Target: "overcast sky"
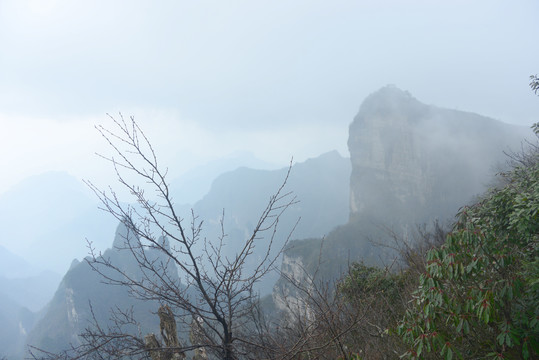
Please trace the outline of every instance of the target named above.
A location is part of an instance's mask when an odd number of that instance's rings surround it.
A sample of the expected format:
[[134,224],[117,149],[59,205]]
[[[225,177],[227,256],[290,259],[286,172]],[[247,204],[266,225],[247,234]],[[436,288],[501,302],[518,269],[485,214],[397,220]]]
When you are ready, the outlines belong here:
[[105,146],[93,129],[94,124],[107,124],[106,113],[122,113],[135,116],[156,144],[159,154],[175,176],[189,168],[235,151],[249,151],[263,160],[284,166],[293,155],[298,162],[335,148],[348,157],[346,145],[348,127],[365,96],[390,83],[410,92],[424,103],[480,113],[506,122],[527,125],[539,120],[539,99],[528,89],[529,75],[539,73],[537,38],[539,34],[539,0],[366,1],[312,0],[262,1],[150,1],[0,0],[0,193],[27,176],[50,170],[66,170],[78,177],[100,179],[109,168],[91,154]]

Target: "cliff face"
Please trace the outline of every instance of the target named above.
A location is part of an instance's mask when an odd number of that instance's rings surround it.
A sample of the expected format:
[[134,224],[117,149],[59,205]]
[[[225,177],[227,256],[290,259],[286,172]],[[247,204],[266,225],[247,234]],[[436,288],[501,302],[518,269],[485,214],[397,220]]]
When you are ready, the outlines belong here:
[[[325,236],[334,226],[348,222],[349,181],[351,169],[349,159],[343,157],[335,150],[293,165],[284,192],[292,191],[299,201],[289,207],[280,219],[271,256],[276,255],[293,228],[293,238],[303,238]],[[215,180],[209,193],[194,206],[195,213],[204,221],[204,236],[209,239],[218,239],[222,231],[220,221],[225,208],[225,227],[230,245],[223,248],[223,253],[230,257],[237,253],[237,246],[250,236],[268,199],[279,187],[286,176],[288,168],[276,170],[259,170],[239,167],[237,170],[223,174]],[[263,279],[257,286],[257,290],[263,295],[269,294],[273,285],[278,278],[278,274],[272,274]],[[252,271],[267,250],[264,244],[255,248],[252,256],[247,264],[246,271]],[[268,239],[269,233],[262,234]],[[295,226],[300,217],[301,221]]]
[[[350,179],[350,215],[349,222],[332,230],[324,239],[322,246],[317,239],[293,241],[285,253],[282,271],[289,276],[297,268],[304,268],[325,278],[338,278],[347,271],[348,263],[360,261],[367,265],[391,265],[397,254],[391,249],[394,245],[393,235],[413,241],[417,226],[430,225],[436,219],[446,226],[452,221],[459,208],[473,201],[476,196],[484,192],[493,181],[493,177],[500,169],[496,167],[505,163],[508,157],[503,152],[520,149],[522,142],[533,134],[529,128],[510,125],[476,114],[439,108],[421,103],[407,92],[389,85],[367,97],[350,126],[348,144],[352,169]],[[274,291],[282,291],[285,286],[281,281]]]
[[387,86],[367,97],[350,127],[348,145],[351,157],[352,171],[350,182],[350,221],[369,219],[376,222],[406,224],[427,222],[434,218],[445,219],[454,215],[458,208],[471,200],[473,196],[482,192],[495,172],[494,165],[505,161],[504,150],[519,148],[521,140],[530,133],[528,129],[510,125],[475,114],[460,111],[443,109],[423,104],[404,91],[392,86]]
[[272,301],[276,309],[286,314],[299,313],[308,318],[310,311],[303,292],[299,291],[297,284],[307,291],[312,289],[311,275],[317,280],[338,279],[348,271],[349,263],[360,262],[369,266],[395,266],[394,235],[406,237],[413,241],[416,226],[428,225],[436,218],[444,224],[454,216],[460,207],[466,205],[491,184],[498,164],[503,164],[508,160],[503,151],[518,150],[525,138],[533,135],[530,129],[506,124],[476,114],[424,105],[404,91],[388,85],[366,98],[350,127],[348,144],[352,169],[350,179],[350,217],[347,224],[336,227],[322,239],[314,238],[292,241],[283,255],[280,278],[273,289]]
[[[123,286],[113,286],[103,283],[104,278],[90,267],[87,261],[79,262],[75,260],[61,282],[53,298],[48,305],[39,321],[29,334],[27,343],[38,348],[53,352],[59,352],[67,349],[72,345],[80,345],[79,335],[84,329],[93,324],[92,310],[99,324],[104,327],[115,325],[110,321],[111,311],[116,308],[124,310],[132,308],[135,316],[142,326],[138,329],[130,324],[126,325],[124,330],[135,334],[140,330],[142,334],[158,331],[158,317],[153,314],[159,307],[159,303],[155,301],[145,301],[138,299],[128,292],[128,288]],[[120,224],[117,229],[112,248],[105,251],[103,257],[134,278],[141,279],[142,274],[136,261],[126,247],[125,243],[135,241],[134,235],[128,232],[125,226]],[[145,253],[149,258],[159,260],[160,254],[149,248]],[[113,278],[120,279],[122,277],[103,267],[104,272]],[[171,268],[169,276],[173,277],[177,276],[176,270]]]
[[[289,281],[302,286],[306,289],[310,287],[309,279],[306,277],[304,264],[302,258],[291,256],[285,253],[283,256],[283,260],[281,266],[281,280],[277,282],[273,289],[272,298],[277,309],[281,311],[292,313],[305,305],[301,300],[301,292],[295,287],[289,285]],[[287,281],[283,281],[282,279],[288,279]]]

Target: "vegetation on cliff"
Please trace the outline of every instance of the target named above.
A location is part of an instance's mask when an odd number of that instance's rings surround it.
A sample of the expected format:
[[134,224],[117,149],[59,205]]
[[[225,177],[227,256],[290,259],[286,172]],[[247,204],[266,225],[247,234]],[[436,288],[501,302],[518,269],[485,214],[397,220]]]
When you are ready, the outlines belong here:
[[[376,337],[365,337],[365,342],[350,347],[351,358],[391,358],[402,348],[401,357],[413,359],[492,358],[535,358],[539,353],[539,208],[539,147],[531,144],[528,152],[511,155],[511,169],[501,174],[503,185],[486,193],[477,203],[461,209],[456,222],[443,243],[424,252],[407,249],[404,254],[410,266],[397,274],[358,265],[353,266],[349,274],[341,282],[339,289],[345,292],[353,304],[370,292],[378,297],[377,304],[385,304],[375,316],[366,316],[360,326],[356,326],[356,337],[369,334],[368,327],[385,329]],[[539,137],[539,124],[534,124],[533,130]],[[392,344],[383,350],[380,344]]]
[[[457,222],[442,246],[429,251],[426,256],[427,264],[425,273],[420,276],[418,289],[414,294],[413,306],[408,310],[397,331],[410,346],[406,357],[419,358],[425,352],[437,351],[446,359],[450,359],[455,355],[466,358],[530,358],[539,353],[539,220],[539,154],[537,147],[533,147],[530,153],[517,156],[515,167],[502,175],[507,183],[501,188],[492,190],[479,202],[461,211]],[[537,123],[533,128],[539,136]]]
[[[166,172],[160,172],[151,146],[133,120],[128,126],[122,119],[115,122],[127,138],[123,139],[105,130],[103,135],[124,162],[120,164],[111,158],[113,164],[135,172],[156,187],[165,203],[154,203],[146,198],[143,190],[130,184],[119,174],[119,181],[136,196],[141,209],[124,205],[115,197],[93,187],[106,209],[135,234],[134,243],[127,240],[114,246],[132,256],[143,276],[139,279],[107,258],[95,255],[88,259],[88,265],[108,283],[128,290],[141,300],[160,302],[161,341],[153,334],[117,332],[102,328],[98,321],[76,339],[82,342],[67,352],[55,353],[45,351],[33,356],[52,359],[80,357],[137,358],[168,356],[182,359],[194,350],[222,359],[384,359],[400,357],[410,359],[497,358],[535,358],[539,353],[539,197],[539,145],[529,144],[529,151],[510,154],[509,169],[500,174],[501,181],[473,204],[462,208],[448,233],[436,223],[430,232],[418,227],[418,238],[411,242],[401,240],[399,231],[390,233],[395,246],[390,252],[401,256],[392,262],[384,257],[386,267],[374,267],[370,262],[350,264],[350,252],[356,250],[369,260],[382,254],[371,241],[368,245],[357,241],[358,237],[391,230],[374,225],[372,219],[364,217],[334,230],[325,241],[337,239],[328,251],[323,250],[321,239],[307,239],[286,250],[280,281],[274,289],[272,305],[267,298],[261,300],[254,286],[272,270],[284,247],[272,252],[277,225],[282,212],[296,203],[281,191],[289,176],[270,200],[257,225],[238,253],[230,259],[224,251],[226,233],[218,236],[218,248],[201,237],[202,224],[194,214],[191,224],[184,228],[183,220],[176,214],[165,179]],[[175,276],[162,275],[167,265],[176,266],[184,275],[186,286]],[[181,345],[176,335],[184,331],[190,325],[198,335]],[[150,170],[140,170],[125,154],[137,154],[150,166]],[[119,139],[133,148],[135,152],[121,152],[110,139]],[[146,255],[148,249],[161,253],[167,260],[158,262]],[[326,281],[340,272],[340,268],[348,269],[347,275],[334,282]],[[140,149],[139,134],[149,148],[150,158]],[[261,259],[255,256],[255,243],[267,252]],[[153,229],[158,229],[174,246],[157,237]],[[165,309],[170,331],[163,332]],[[531,127],[539,138],[539,123]],[[249,271],[250,261],[255,261],[254,272]],[[116,324],[126,325],[125,320],[116,318]],[[265,233],[269,241],[260,243]],[[198,241],[204,242],[202,248],[195,246]]]

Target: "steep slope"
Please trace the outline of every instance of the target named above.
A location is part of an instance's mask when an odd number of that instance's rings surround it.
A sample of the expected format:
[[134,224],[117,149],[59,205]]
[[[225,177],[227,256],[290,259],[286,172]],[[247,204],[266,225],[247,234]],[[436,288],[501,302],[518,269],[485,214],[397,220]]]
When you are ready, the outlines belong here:
[[388,85],[366,98],[350,127],[348,144],[351,156],[352,174],[350,181],[351,195],[351,218],[371,217],[375,220],[397,219],[402,223],[420,223],[436,217],[443,219],[452,215],[459,207],[471,200],[473,196],[482,192],[494,172],[493,166],[505,160],[504,150],[517,148],[524,138],[531,135],[529,129],[510,125],[472,113],[429,106],[421,103],[406,92]]
[[[299,201],[288,209],[280,220],[273,247],[274,253],[281,248],[297,221],[301,219],[292,235],[292,239],[326,235],[333,227],[347,222],[349,214],[348,210],[350,166],[349,160],[333,151],[294,165],[284,191],[292,191]],[[204,222],[204,231],[203,236],[210,240],[215,241],[221,233],[220,219],[224,213],[225,217],[224,228],[227,235],[225,241],[228,245],[224,250],[226,255],[230,256],[238,249],[237,245],[244,241],[252,232],[257,221],[269,200],[285,178],[288,169],[272,170],[258,170],[246,168],[240,168],[236,170],[222,175],[215,180],[209,193],[194,206],[194,211]],[[277,273],[263,279],[258,289],[264,294],[269,293],[277,278]],[[248,265],[248,269],[252,268],[259,257],[263,256],[267,249],[267,242],[261,242],[249,260],[254,262]]]
[[50,172],[28,178],[0,196],[0,226],[3,230],[0,236],[0,244],[14,253],[23,257],[36,269],[49,269],[61,274],[67,270],[70,262],[73,258],[86,256],[87,252],[85,238],[93,241],[98,248],[104,249],[108,235],[114,230],[115,224],[112,218],[97,209],[97,202],[87,188],[80,181],[65,172]]
[[[127,331],[133,331],[136,335],[140,330],[143,335],[149,332],[158,332],[158,318],[154,314],[160,305],[154,301],[143,301],[133,298],[126,287],[103,284],[103,277],[93,270],[86,261],[79,262],[75,260],[63,279],[45,313],[28,336],[28,344],[52,352],[57,352],[67,349],[70,344],[77,345],[79,341],[78,335],[92,323],[92,309],[98,323],[102,326],[112,325],[109,318],[113,309],[120,309],[124,310],[132,308],[135,316],[141,325],[140,329],[127,327]],[[132,241],[132,235],[129,234],[124,226],[120,224],[117,229],[112,249],[106,250],[102,256],[134,278],[141,278],[141,271],[133,257],[128,250],[119,250],[124,247],[124,241]],[[146,254],[150,259],[154,256],[157,261],[158,257],[155,251],[147,250]],[[169,275],[177,278],[177,273],[174,269]]]
[[324,246],[320,272],[334,277],[345,271],[350,261],[363,261],[368,264],[391,264],[394,252],[385,245],[392,245],[392,234],[411,239],[417,225],[428,224],[437,219],[443,223],[451,220],[458,208],[468,203],[485,190],[497,166],[507,160],[504,150],[519,149],[521,142],[533,134],[528,128],[511,125],[475,114],[422,104],[408,93],[393,86],[387,86],[367,97],[350,126],[348,144],[351,156],[352,170],[350,181],[350,218],[348,223],[330,232],[323,242],[316,238],[293,242],[285,255],[283,270],[292,274],[296,271],[294,264],[299,263],[313,270],[318,264],[320,247]]
[[[301,220],[294,234],[295,238],[299,238],[315,236],[323,236],[335,226],[346,222],[348,217],[348,209],[349,185],[350,167],[349,160],[339,155],[335,150],[304,162],[295,164],[292,168],[286,187],[286,191],[292,191],[299,202],[291,207],[282,219],[281,227],[290,229],[300,216]],[[219,176],[214,182],[209,193],[201,200],[195,204],[194,209],[199,216],[212,224],[218,224],[218,220],[225,209],[226,232],[239,230],[243,234],[252,231],[255,222],[265,207],[270,197],[278,188],[286,176],[287,168],[283,168],[279,170],[258,170],[243,167]]]

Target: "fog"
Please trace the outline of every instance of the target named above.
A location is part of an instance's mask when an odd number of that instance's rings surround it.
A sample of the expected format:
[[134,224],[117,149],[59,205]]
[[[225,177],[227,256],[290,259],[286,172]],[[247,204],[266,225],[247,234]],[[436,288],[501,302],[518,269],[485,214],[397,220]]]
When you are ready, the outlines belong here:
[[[348,158],[348,128],[365,97],[388,84],[394,84],[426,104],[478,113],[504,122],[528,126],[538,118],[539,102],[529,88],[529,75],[537,73],[535,37],[539,29],[534,17],[539,7],[535,1],[504,2],[496,1],[433,3],[422,1],[310,1],[280,2],[163,1],[153,5],[144,1],[5,1],[0,2],[0,192],[3,221],[12,225],[0,240],[0,245],[30,260],[44,262],[43,251],[65,254],[56,271],[62,272],[74,255],[83,256],[86,233],[78,234],[79,229],[97,228],[83,213],[96,208],[96,200],[89,191],[68,209],[54,214],[63,227],[48,224],[47,212],[64,201],[59,184],[72,182],[65,173],[79,180],[90,180],[103,189],[116,183],[111,165],[94,153],[109,155],[109,149],[94,127],[100,124],[111,125],[108,115],[135,117],[152,142],[162,165],[169,168],[168,178],[184,197],[177,202],[193,205],[208,192],[212,181],[217,175],[243,165],[266,170],[284,168],[293,159],[296,164],[333,150]],[[94,234],[105,248],[115,224],[112,220]],[[31,214],[36,219],[28,232],[19,232],[28,221],[24,214]],[[52,171],[60,172],[56,181],[54,175],[40,177]],[[82,190],[66,191],[64,196],[73,196]],[[47,195],[39,205],[40,191]],[[51,243],[36,245],[39,238]]]
[[[531,136],[530,125],[539,120],[539,99],[529,88],[530,75],[539,73],[537,44],[539,4],[536,0],[456,0],[452,1],[400,0],[195,1],[179,0],[148,1],[0,0],[0,317],[4,326],[0,334],[0,358],[22,359],[26,342],[43,346],[51,339],[60,344],[83,328],[89,295],[114,294],[114,300],[100,297],[99,317],[108,314],[108,307],[130,300],[122,287],[108,293],[82,259],[89,252],[87,239],[99,254],[112,246],[119,220],[98,209],[98,198],[83,181],[90,181],[99,189],[120,189],[113,166],[95,153],[108,157],[115,153],[95,127],[114,128],[113,119],[134,117],[151,142],[162,171],[166,171],[175,213],[188,226],[192,211],[203,221],[201,240],[223,239],[222,256],[228,259],[237,252],[239,242],[250,237],[268,200],[292,167],[285,192],[291,191],[299,202],[292,201],[274,233],[275,268],[290,272],[296,263],[307,268],[326,256],[327,276],[335,276],[353,261],[390,259],[366,240],[382,239],[381,228],[405,235],[419,222],[454,216],[457,209],[484,191],[492,177],[491,165],[505,166],[503,151]],[[244,268],[247,274],[271,251],[257,244]],[[279,274],[273,272],[257,284],[261,295],[271,295]],[[135,202],[126,189],[118,192],[121,205]],[[140,179],[124,173],[126,183],[144,186]],[[278,251],[286,244],[284,256]]]
[[177,177],[187,170],[237,151],[245,151],[277,167],[286,164],[292,156],[299,161],[335,149],[346,156],[347,128],[364,97],[386,84],[396,84],[426,103],[478,113],[507,122],[528,125],[535,121],[539,105],[528,87],[528,76],[537,72],[535,44],[539,26],[535,20],[539,7],[536,1],[455,1],[449,2],[403,1],[261,1],[257,2],[237,1],[163,1],[158,4],[141,1],[71,1],[63,0],[17,1],[3,0],[0,6],[0,164],[4,172],[0,180],[0,194],[28,176],[51,170],[65,170],[79,178],[92,178],[104,184],[110,183],[106,167],[92,155],[103,146],[92,125],[107,122],[106,113],[134,115],[152,137],[164,162],[171,165],[171,177]]

